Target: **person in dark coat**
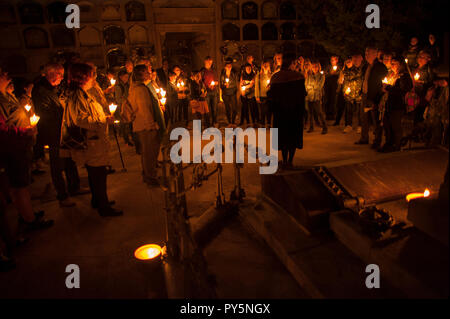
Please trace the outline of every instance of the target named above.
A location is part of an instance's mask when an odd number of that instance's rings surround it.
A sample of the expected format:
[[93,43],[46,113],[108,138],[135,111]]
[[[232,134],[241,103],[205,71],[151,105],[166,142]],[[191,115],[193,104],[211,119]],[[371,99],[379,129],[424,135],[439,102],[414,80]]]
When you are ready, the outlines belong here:
[[[69,199],[69,195],[75,195],[84,194],[90,191],[80,188],[80,181],[77,168],[75,162],[70,158],[61,158],[59,152],[62,120],[64,111],[64,107],[58,93],[58,88],[64,76],[64,68],[59,64],[51,63],[46,66],[44,70],[44,75],[35,85],[32,92],[32,99],[35,107],[36,113],[41,118],[37,126],[41,144],[49,146],[49,154],[51,175],[53,184],[56,190],[58,199],[61,207],[70,207],[76,204]],[[62,173],[64,169],[67,181],[67,189]]]
[[293,166],[293,160],[296,149],[303,149],[303,122],[305,110],[305,102],[306,92],[304,78],[297,72],[289,70],[290,66],[295,57],[287,55],[283,59],[281,70],[272,76],[269,92],[267,92],[269,108],[274,117],[273,127],[278,129],[278,148],[282,153],[282,167],[289,168]]
[[362,129],[361,133],[361,137],[359,141],[355,142],[355,144],[369,144],[369,121],[372,120],[374,127],[375,138],[372,145],[372,149],[377,149],[380,147],[382,135],[382,129],[380,123],[378,106],[382,96],[383,96],[383,90],[382,81],[386,76],[388,71],[385,65],[377,60],[377,56],[378,52],[377,48],[367,46],[365,54],[367,63],[363,72],[363,86],[362,90],[363,94],[361,112]]
[[402,118],[405,112],[405,105],[404,100],[405,94],[412,89],[412,81],[409,75],[405,70],[402,59],[396,57],[391,60],[391,65],[392,71],[388,79],[389,84],[384,84],[384,91],[388,94],[385,107],[384,115],[382,119],[385,135],[386,142],[379,151],[387,153],[387,152],[400,151],[400,143],[402,136],[402,128],[401,124]]

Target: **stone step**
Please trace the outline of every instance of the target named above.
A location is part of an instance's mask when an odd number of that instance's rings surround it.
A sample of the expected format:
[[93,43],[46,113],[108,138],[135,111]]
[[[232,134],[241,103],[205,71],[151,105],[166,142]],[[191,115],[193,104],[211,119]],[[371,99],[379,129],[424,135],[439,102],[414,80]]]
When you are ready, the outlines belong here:
[[264,240],[267,245],[278,257],[301,287],[313,298],[391,298],[404,296],[399,291],[386,284],[381,289],[368,289],[365,285],[366,274],[365,272],[366,264],[357,257],[333,236],[330,232],[312,235],[294,221],[292,217],[267,198],[261,198],[257,202],[247,201],[241,208],[239,213],[242,220],[249,226]]

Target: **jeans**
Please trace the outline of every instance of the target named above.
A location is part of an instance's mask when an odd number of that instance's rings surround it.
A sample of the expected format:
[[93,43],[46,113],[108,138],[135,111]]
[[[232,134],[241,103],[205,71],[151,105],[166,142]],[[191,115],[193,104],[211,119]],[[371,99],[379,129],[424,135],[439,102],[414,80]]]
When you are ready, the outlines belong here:
[[[52,181],[57,193],[57,200],[64,200],[69,196],[68,193],[76,193],[80,188],[80,181],[76,164],[71,158],[63,158],[59,157],[59,146],[51,145],[49,147],[49,155],[51,175]],[[66,176],[67,182],[67,191],[66,186],[63,176],[63,170]]]
[[322,106],[320,101],[308,101],[309,113],[310,130],[314,129],[314,114],[317,114],[319,120],[322,126],[322,128],[326,128],[327,126],[325,115],[322,109]]
[[358,116],[359,106],[358,108],[359,103],[355,101],[345,101],[345,126],[352,126],[358,124],[359,124]]
[[251,114],[252,119],[252,123],[254,124],[259,122],[259,115],[257,103],[255,98],[248,98],[241,96],[242,105],[241,116],[241,124],[243,123],[244,119],[247,121],[247,124],[250,124],[250,120],[249,113]]
[[260,118],[260,123],[263,125],[267,124],[271,125],[272,121],[272,117],[273,115],[271,111],[269,110],[269,106],[267,100],[267,98],[263,97],[262,97],[260,99],[260,111],[261,109]]

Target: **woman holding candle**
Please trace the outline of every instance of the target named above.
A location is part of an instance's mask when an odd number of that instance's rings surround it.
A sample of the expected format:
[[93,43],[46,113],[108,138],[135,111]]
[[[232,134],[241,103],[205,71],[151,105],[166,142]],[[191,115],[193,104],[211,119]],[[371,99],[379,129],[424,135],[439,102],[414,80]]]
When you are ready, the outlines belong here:
[[192,76],[192,80],[190,83],[191,100],[190,103],[192,113],[197,120],[203,120],[204,125],[207,127],[209,126],[208,111],[208,105],[206,101],[207,94],[207,90],[202,80],[202,73],[199,71],[194,71]]
[[403,59],[394,56],[391,60],[391,72],[386,79],[388,79],[387,83],[383,82],[383,91],[387,93],[387,99],[385,103],[385,107],[383,119],[383,125],[385,137],[385,144],[378,151],[383,153],[398,151],[400,150],[400,143],[402,136],[402,128],[401,123],[405,110],[404,98],[406,93],[412,89],[412,82],[410,76],[405,70],[403,64]]
[[189,115],[188,117],[189,102],[188,95],[189,93],[187,80],[182,73],[182,69],[178,66],[174,66],[173,71],[177,77],[177,84],[176,84],[178,96],[177,101],[177,121],[183,121],[187,127],[188,121]]
[[80,63],[76,63],[71,66],[70,77],[70,87],[68,92],[67,103],[64,114],[64,124],[65,128],[72,127],[79,127],[84,133],[86,145],[85,149],[68,149],[69,153],[76,162],[83,165],[87,168],[89,183],[92,195],[91,203],[92,207],[97,208],[100,215],[104,217],[109,216],[119,216],[124,213],[111,207],[112,202],[108,201],[107,190],[107,173],[109,142],[107,136],[108,124],[113,124],[114,120],[113,116],[106,116],[102,107],[88,92],[93,87],[95,80],[95,71],[93,67],[88,64]]
[[309,110],[309,114],[310,127],[307,132],[309,133],[314,131],[314,113],[316,114],[321,122],[322,128],[322,134],[327,134],[327,125],[324,113],[322,109],[322,102],[323,88],[325,80],[325,75],[320,73],[321,69],[320,61],[313,61],[312,64],[312,71],[310,75],[306,78],[305,83],[306,90],[308,94],[306,98],[308,103]]
[[256,100],[260,106],[261,114],[261,125],[265,126],[266,124],[270,126],[272,122],[272,115],[268,108],[267,99],[267,92],[270,86],[270,80],[272,75],[270,63],[270,60],[265,60],[263,64],[260,72],[256,75],[255,82],[255,96]]
[[256,75],[253,71],[252,67],[249,63],[245,64],[244,72],[241,76],[240,82],[241,90],[241,98],[242,106],[241,113],[240,126],[243,125],[243,121],[246,120],[248,125],[250,124],[249,113],[250,112],[252,120],[253,125],[257,125],[259,121],[259,115],[258,108],[255,97],[255,79]]
[[233,68],[232,63],[233,63],[232,59],[227,59],[225,62],[225,66],[221,73],[220,78],[220,82],[221,96],[224,103],[228,124],[234,125],[238,111],[237,97],[237,93],[239,84],[239,77],[237,73]]

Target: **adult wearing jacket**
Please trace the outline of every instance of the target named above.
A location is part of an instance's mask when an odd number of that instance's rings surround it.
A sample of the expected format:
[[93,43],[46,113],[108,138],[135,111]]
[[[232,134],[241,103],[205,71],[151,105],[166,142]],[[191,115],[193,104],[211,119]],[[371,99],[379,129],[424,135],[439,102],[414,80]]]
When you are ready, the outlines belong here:
[[[37,126],[39,139],[38,143],[49,146],[49,155],[51,175],[52,180],[61,207],[70,207],[76,204],[69,199],[69,194],[73,196],[87,193],[87,190],[80,190],[80,182],[77,167],[74,161],[70,158],[61,158],[59,153],[61,134],[61,127],[64,110],[64,107],[58,93],[58,87],[64,77],[64,68],[59,64],[52,63],[45,66],[44,71],[44,76],[40,78],[34,87],[32,93],[32,98],[36,112],[40,119]],[[67,183],[67,189],[63,176],[63,171],[65,172]]]
[[313,132],[314,128],[313,126],[314,118],[314,114],[316,114],[320,121],[322,125],[322,134],[327,134],[327,125],[324,113],[322,109],[322,105],[323,89],[325,80],[325,76],[321,72],[321,67],[319,61],[314,61],[312,64],[312,71],[307,77],[305,81],[305,85],[307,93],[306,101],[308,105],[308,112],[310,125],[308,133]]
[[238,110],[237,107],[237,92],[239,84],[239,77],[237,73],[232,66],[232,60],[228,60],[225,62],[225,66],[221,73],[220,78],[220,86],[222,99],[224,103],[228,123],[234,125]]
[[145,84],[150,81],[151,75],[145,65],[138,65],[133,69],[134,76],[133,85],[130,91],[128,99],[130,107],[130,114],[126,116],[133,122],[133,131],[136,132],[141,144],[141,161],[143,172],[143,181],[150,186],[158,186],[157,173],[157,161],[161,139],[160,131],[166,128],[158,124],[158,120],[159,104]]
[[104,114],[103,107],[88,93],[95,81],[95,70],[91,65],[83,63],[76,63],[71,66],[69,78],[70,86],[68,92],[66,108],[64,114],[64,124],[63,131],[70,127],[77,127],[83,129],[86,145],[84,149],[76,149],[65,146],[65,137],[63,134],[62,147],[66,154],[71,156],[77,163],[86,167],[88,174],[89,184],[92,196],[91,203],[92,207],[98,209],[99,214],[104,217],[111,216],[119,216],[124,213],[111,207],[113,203],[108,200],[107,189],[107,173],[109,145],[109,141],[107,137],[108,124],[112,124],[114,120],[113,116],[108,116]]
[[297,149],[303,149],[303,121],[305,109],[305,102],[306,92],[303,77],[297,72],[289,70],[291,64],[294,57],[289,56],[285,56],[282,65],[281,70],[272,76],[269,90],[267,94],[268,98],[269,107],[274,116],[273,127],[278,129],[278,147],[282,154],[282,163],[284,168],[292,168],[293,164],[293,159]]
[[371,47],[366,47],[365,56],[367,63],[363,72],[364,76],[362,93],[363,93],[361,112],[361,119],[362,123],[361,138],[355,144],[361,145],[369,143],[369,120],[372,119],[372,123],[374,123],[374,129],[375,137],[371,148],[377,149],[380,147],[382,135],[382,129],[380,123],[378,106],[383,94],[382,80],[387,76],[387,69],[385,65],[377,60],[377,56],[378,52],[377,48]]
[[388,153],[386,152],[400,151],[400,143],[402,136],[402,127],[401,123],[405,110],[404,98],[406,93],[412,89],[412,81],[408,73],[404,69],[402,65],[402,59],[398,58],[393,58],[391,61],[391,69],[392,71],[389,77],[389,84],[383,84],[384,90],[388,94],[383,118],[383,126],[385,134],[385,145],[378,151]]
[[250,112],[253,124],[257,124],[259,121],[259,114],[257,105],[255,97],[255,80],[256,74],[254,73],[251,65],[247,63],[245,66],[245,70],[241,76],[240,82],[241,90],[241,100],[242,104],[240,124],[239,125],[243,124],[244,118],[247,122],[247,124],[250,124],[249,112]]
[[213,62],[212,58],[208,56],[204,61],[204,67],[201,71],[202,81],[207,90],[207,94],[206,99],[211,118],[210,123],[213,127],[217,122],[217,115],[218,109],[217,111],[218,95],[218,80],[216,72],[213,68]]
[[257,73],[255,81],[255,96],[256,100],[260,106],[260,117],[261,125],[266,125],[266,119],[267,121],[267,125],[271,125],[272,121],[272,114],[269,110],[267,102],[267,92],[270,86],[270,81],[272,74],[270,67],[270,61],[266,60],[263,64],[261,70]]

